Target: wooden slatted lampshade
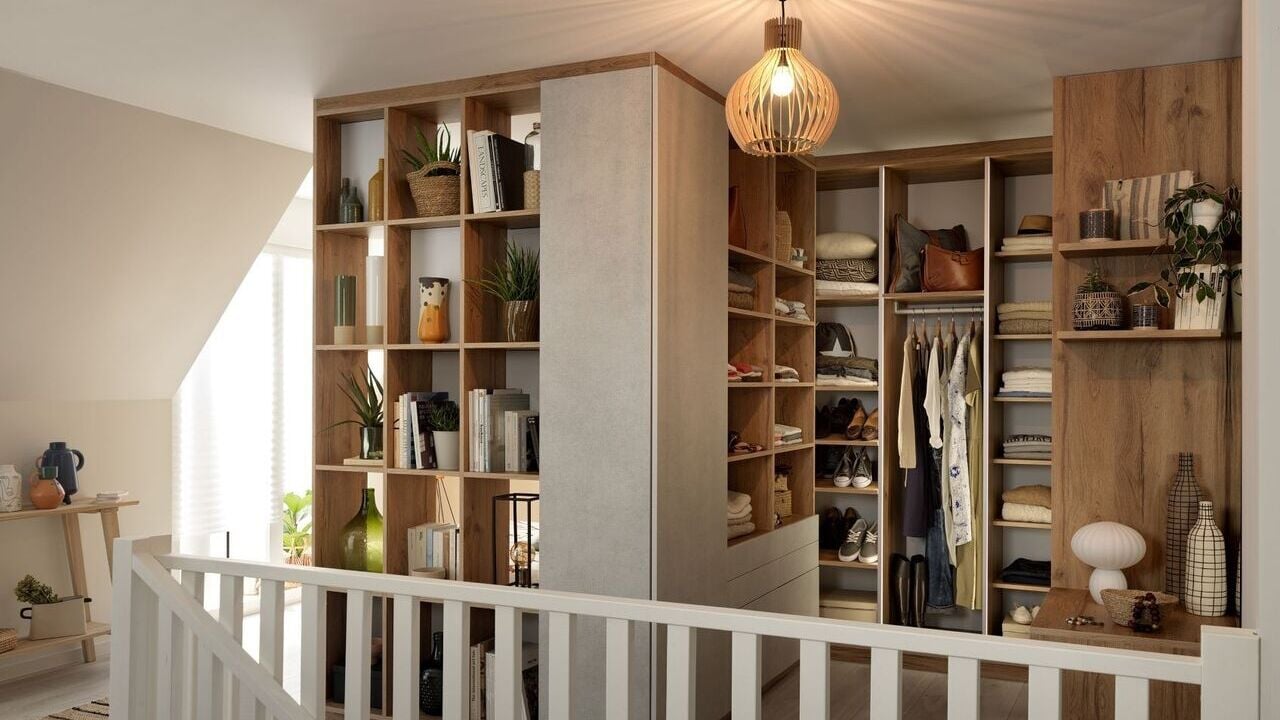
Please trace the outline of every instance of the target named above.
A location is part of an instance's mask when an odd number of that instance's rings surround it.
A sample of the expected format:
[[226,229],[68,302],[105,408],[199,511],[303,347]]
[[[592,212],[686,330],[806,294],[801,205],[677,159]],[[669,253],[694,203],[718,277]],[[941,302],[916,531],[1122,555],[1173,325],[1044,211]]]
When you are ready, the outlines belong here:
[[801,23],[799,19],[786,17],[783,0],[782,17],[765,22],[765,55],[733,84],[726,99],[726,118],[731,134],[744,152],[754,155],[799,155],[812,152],[825,143],[833,131],[839,112],[838,95],[831,80],[800,52]]

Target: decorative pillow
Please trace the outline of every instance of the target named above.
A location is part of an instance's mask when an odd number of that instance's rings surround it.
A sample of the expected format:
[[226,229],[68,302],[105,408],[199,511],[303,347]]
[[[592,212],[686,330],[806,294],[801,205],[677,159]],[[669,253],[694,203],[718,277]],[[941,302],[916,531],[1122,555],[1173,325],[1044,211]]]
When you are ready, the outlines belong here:
[[1177,191],[1191,186],[1194,182],[1194,171],[1184,170],[1140,178],[1106,181],[1104,185],[1104,206],[1114,211],[1119,240],[1125,240],[1166,238],[1167,233],[1162,225],[1164,203]]
[[910,224],[900,213],[895,218],[895,240],[892,282],[890,288],[890,292],[918,292],[922,291],[921,278],[924,246],[931,244],[947,250],[960,251],[968,251],[967,232],[962,224],[949,229],[923,231]]
[[874,259],[853,259],[835,260],[819,259],[816,264],[816,275],[818,280],[845,282],[869,282],[875,280],[877,273],[877,265]]
[[839,260],[850,259],[867,259],[875,256],[878,248],[878,242],[869,236],[859,232],[833,232],[819,234],[816,239],[816,258],[821,259]]

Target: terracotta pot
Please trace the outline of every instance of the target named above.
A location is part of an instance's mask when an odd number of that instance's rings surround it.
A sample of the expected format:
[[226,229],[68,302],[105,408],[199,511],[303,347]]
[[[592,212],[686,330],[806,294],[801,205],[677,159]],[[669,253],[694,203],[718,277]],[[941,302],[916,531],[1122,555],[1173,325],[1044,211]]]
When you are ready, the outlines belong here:
[[40,477],[32,479],[29,495],[31,502],[37,509],[48,510],[56,508],[63,500],[65,496],[64,490],[56,478],[56,468],[39,468]]

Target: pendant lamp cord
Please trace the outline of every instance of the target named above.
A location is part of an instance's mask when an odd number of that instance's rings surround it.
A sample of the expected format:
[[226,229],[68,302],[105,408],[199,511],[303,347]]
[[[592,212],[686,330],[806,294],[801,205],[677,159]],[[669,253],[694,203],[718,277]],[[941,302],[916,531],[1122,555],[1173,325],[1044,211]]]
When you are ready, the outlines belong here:
[[779,36],[778,40],[780,49],[787,46],[786,37],[786,15],[785,4],[786,0],[779,0],[781,9],[781,12],[779,26]]

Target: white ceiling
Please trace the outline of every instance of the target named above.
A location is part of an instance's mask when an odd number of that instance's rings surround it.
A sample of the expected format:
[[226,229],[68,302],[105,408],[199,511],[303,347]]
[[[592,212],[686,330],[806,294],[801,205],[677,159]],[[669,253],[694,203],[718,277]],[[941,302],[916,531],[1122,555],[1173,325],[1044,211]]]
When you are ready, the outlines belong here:
[[[311,148],[311,98],[652,50],[661,52],[721,92],[759,56],[763,21],[778,11],[773,0],[251,0],[0,0],[0,66],[65,86],[297,148]],[[840,123],[822,154],[1047,134],[1051,131],[1051,76],[1222,57],[1240,54],[1240,0],[790,0],[789,12],[805,20],[805,53],[833,78],[843,101]]]

